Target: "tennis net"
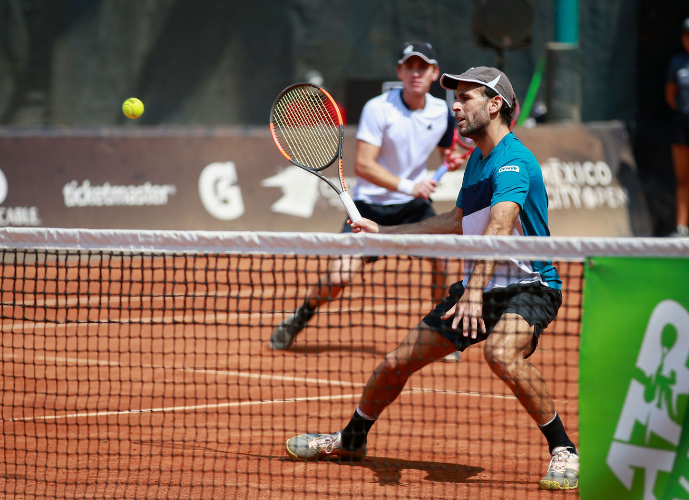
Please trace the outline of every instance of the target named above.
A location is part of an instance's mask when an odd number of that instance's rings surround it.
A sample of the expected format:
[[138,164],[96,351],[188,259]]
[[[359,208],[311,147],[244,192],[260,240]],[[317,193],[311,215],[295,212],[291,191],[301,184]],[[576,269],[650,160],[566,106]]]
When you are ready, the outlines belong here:
[[[465,350],[459,362],[436,362],[413,374],[399,398],[381,416],[368,437],[368,456],[362,461],[304,463],[292,460],[285,452],[285,440],[305,432],[331,433],[342,429],[352,415],[369,376],[384,357],[432,307],[433,266],[430,258],[445,261],[450,275],[461,277],[461,258],[512,258],[554,260],[563,282],[563,304],[555,321],[547,328],[531,360],[545,378],[570,436],[577,442],[579,333],[581,328],[583,271],[587,255],[686,255],[687,244],[646,239],[488,238],[481,237],[348,235],[313,233],[239,233],[24,229],[0,229],[2,316],[2,393],[0,495],[9,498],[133,498],[143,499],[274,498],[538,498],[549,493],[536,490],[550,459],[544,437],[504,383],[490,371],[479,345]],[[274,328],[295,309],[336,259],[349,255],[376,256],[376,260],[355,275],[340,299],[325,303],[287,350],[270,349],[268,341]]]

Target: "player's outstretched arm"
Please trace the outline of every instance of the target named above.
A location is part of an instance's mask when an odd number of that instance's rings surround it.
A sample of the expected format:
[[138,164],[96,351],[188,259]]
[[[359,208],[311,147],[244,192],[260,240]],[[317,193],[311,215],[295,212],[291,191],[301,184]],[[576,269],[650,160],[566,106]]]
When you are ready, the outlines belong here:
[[382,226],[365,218],[351,225],[354,233],[363,232],[389,234],[462,234],[462,221],[463,211],[455,206],[454,209],[450,211],[422,221],[413,223],[393,226]]

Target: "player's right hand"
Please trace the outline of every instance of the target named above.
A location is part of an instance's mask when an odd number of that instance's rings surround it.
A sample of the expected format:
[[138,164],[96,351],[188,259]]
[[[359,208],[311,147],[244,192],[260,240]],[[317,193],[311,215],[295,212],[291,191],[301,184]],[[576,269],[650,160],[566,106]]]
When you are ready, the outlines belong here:
[[464,153],[460,151],[456,151],[444,150],[450,154],[445,156],[446,159],[445,162],[449,171],[452,172],[464,167],[468,160],[468,153]]
[[364,232],[371,233],[380,233],[380,228],[377,223],[365,218],[363,218],[356,222],[357,223],[352,223],[351,219],[348,220],[348,222],[352,227],[354,233]]
[[412,194],[414,197],[428,199],[433,193],[438,185],[438,181],[431,179],[426,179],[416,184],[415,185]]
[[486,333],[486,326],[483,317],[483,291],[479,289],[467,289],[457,303],[444,314],[441,319],[445,320],[453,317],[452,329],[457,330],[461,321],[462,325],[462,332],[464,337],[471,335],[471,339],[476,339],[479,333]]

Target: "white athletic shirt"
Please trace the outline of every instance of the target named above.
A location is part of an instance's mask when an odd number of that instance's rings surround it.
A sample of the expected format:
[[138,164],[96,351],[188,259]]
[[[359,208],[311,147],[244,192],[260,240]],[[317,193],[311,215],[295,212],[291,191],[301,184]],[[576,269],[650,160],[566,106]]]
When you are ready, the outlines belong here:
[[[448,107],[445,101],[426,93],[425,107],[420,110],[411,110],[402,102],[401,89],[394,89],[368,101],[363,109],[356,138],[380,148],[378,163],[396,176],[418,183],[426,178],[427,161],[432,152],[436,149],[448,126]],[[358,177],[353,198],[374,204],[385,205],[407,203],[414,197],[395,191],[391,191]]]

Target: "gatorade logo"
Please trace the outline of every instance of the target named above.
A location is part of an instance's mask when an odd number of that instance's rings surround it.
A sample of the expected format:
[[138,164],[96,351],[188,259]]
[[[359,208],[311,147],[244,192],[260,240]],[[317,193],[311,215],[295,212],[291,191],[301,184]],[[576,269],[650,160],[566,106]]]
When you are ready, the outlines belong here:
[[238,179],[235,162],[215,162],[206,166],[200,174],[198,187],[201,201],[205,209],[214,217],[221,220],[233,220],[242,216],[245,210],[241,190],[237,183]]
[[[664,300],[656,306],[650,317],[636,363],[637,375],[631,380],[606,461],[611,470],[621,483],[631,492],[634,483],[643,485],[643,496],[636,492],[633,498],[656,499],[654,489],[660,473],[666,474],[673,471],[678,448],[682,437],[682,423],[689,393],[689,312],[675,300]],[[689,495],[689,471],[685,471],[678,477],[678,483]],[[636,474],[642,474],[641,478],[634,479]]]

